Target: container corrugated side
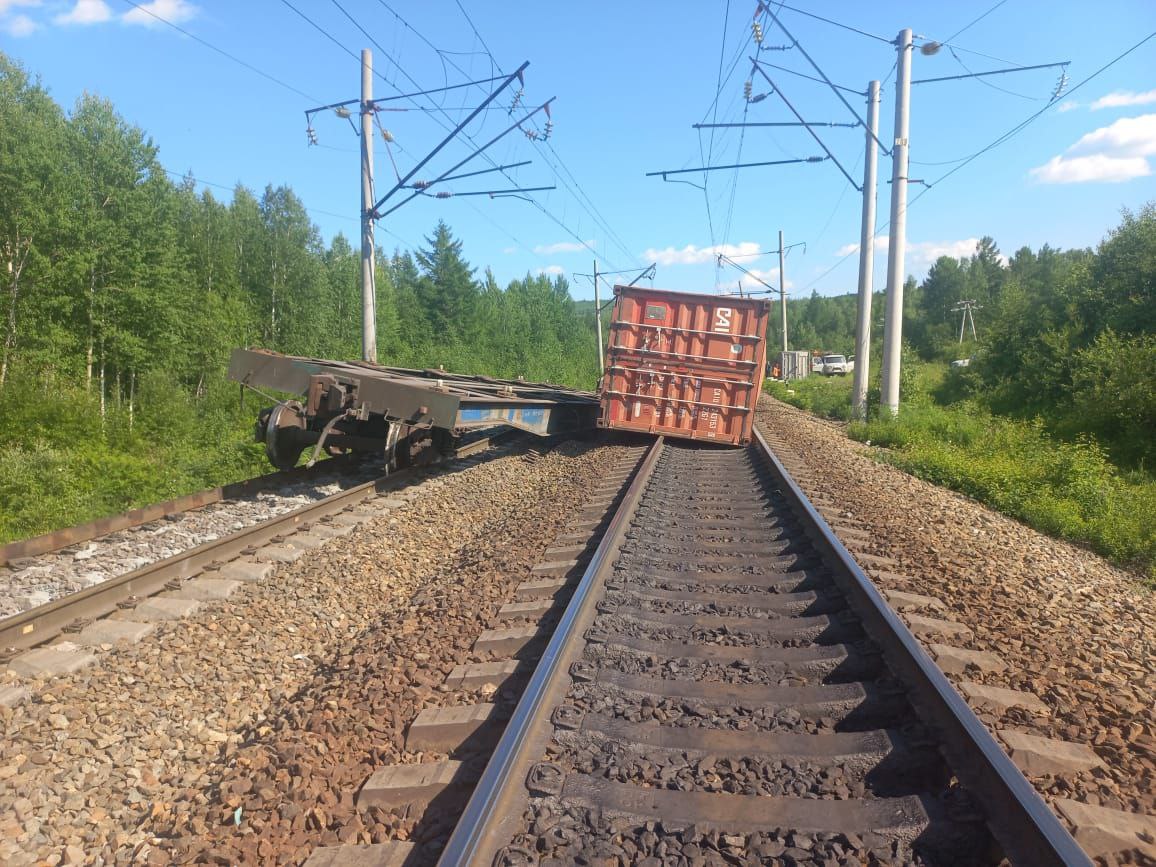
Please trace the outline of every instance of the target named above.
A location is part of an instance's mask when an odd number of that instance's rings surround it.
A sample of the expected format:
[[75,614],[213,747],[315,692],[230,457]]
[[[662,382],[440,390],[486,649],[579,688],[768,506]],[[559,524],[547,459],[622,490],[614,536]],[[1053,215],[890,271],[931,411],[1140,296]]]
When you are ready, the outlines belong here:
[[787,351],[780,354],[781,378],[785,380],[799,379],[807,377],[811,371],[811,361],[809,351]]
[[741,445],[750,441],[754,414],[765,366],[765,332],[770,303],[763,300],[726,296],[671,292],[640,287],[614,287],[616,296],[606,356],[607,366],[601,389],[602,406],[599,424],[603,427]]

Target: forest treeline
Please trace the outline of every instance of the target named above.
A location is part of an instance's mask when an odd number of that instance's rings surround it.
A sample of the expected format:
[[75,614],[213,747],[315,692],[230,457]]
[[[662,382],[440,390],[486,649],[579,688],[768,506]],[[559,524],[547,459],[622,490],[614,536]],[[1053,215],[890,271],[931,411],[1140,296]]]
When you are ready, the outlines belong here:
[[[135,381],[156,371],[196,391],[220,371],[231,347],[254,344],[291,353],[328,357],[360,356],[359,252],[340,234],[327,247],[299,198],[287,186],[268,187],[259,195],[239,185],[227,204],[189,178],[173,180],[158,161],[158,148],[141,130],[122,119],[108,101],[85,94],[67,114],[19,66],[0,55],[0,284],[4,311],[0,388],[20,373],[34,373],[127,402]],[[499,287],[490,272],[477,279],[447,227],[439,223],[423,252],[378,255],[378,353],[391,364],[432,364],[590,385],[595,366],[591,320],[585,334],[564,278],[530,277]]]
[[[360,358],[360,256],[342,234],[326,244],[298,196],[288,186],[268,186],[259,194],[239,184],[225,202],[190,178],[171,177],[159,160],[159,146],[99,96],[85,94],[67,111],[19,65],[0,52],[0,541],[262,471],[261,451],[245,441],[257,409],[239,406],[237,389],[223,378],[231,348],[250,345],[325,358]],[[593,315],[576,307],[563,277],[527,276],[500,287],[489,270],[477,275],[448,227],[439,222],[420,251],[377,254],[377,323],[379,360],[393,366],[424,366],[593,387],[597,374]]]
[[[969,358],[969,367],[953,370],[934,396],[941,405],[969,400],[998,415],[1038,419],[1065,440],[1091,434],[1125,466],[1156,467],[1156,274],[1156,206],[1148,203],[1137,212],[1124,211],[1120,221],[1097,248],[1058,250],[1047,245],[1035,251],[1025,246],[1006,258],[991,237],[981,238],[973,255],[963,258],[939,257],[921,283],[909,279],[904,294],[904,339],[910,359],[936,363]],[[789,334],[792,348],[853,353],[857,297],[813,297],[789,302]],[[884,293],[874,297],[873,357],[876,376],[881,346]],[[976,340],[968,323],[960,343],[961,313],[952,308],[962,301],[975,301]],[[777,317],[772,317],[772,341],[777,340]]]

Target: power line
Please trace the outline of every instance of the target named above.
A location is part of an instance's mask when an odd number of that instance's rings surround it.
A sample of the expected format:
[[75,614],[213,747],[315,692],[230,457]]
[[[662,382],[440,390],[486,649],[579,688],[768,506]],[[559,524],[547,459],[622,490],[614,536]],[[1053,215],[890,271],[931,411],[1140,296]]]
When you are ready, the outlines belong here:
[[[778,17],[772,12],[768,12],[778,26],[796,46],[811,66],[864,129],[868,131],[884,154],[890,155],[891,151],[870,131],[865,122],[841,93],[842,89],[834,85],[820,66],[816,63],[797,38],[795,38]],[[861,96],[866,95],[862,92],[857,92]]]
[[288,90],[311,101],[316,102],[315,98],[280,79],[256,67],[244,60],[211,43],[169,20],[157,14],[150,9],[132,0],[122,0],[128,5],[147,14],[151,17],[243,67]]
[[482,46],[485,52],[496,65],[496,61],[488,46],[483,38],[466,10],[460,0],[455,0],[456,4],[476,37]]
[[[974,78],[1018,72],[1029,71],[1048,68],[1063,67],[1070,65],[1070,61],[1064,61],[1050,63],[978,72],[974,72],[964,66],[967,71],[966,75],[957,75],[943,76],[913,80],[911,84],[920,84]],[[961,60],[959,65],[963,65]]]
[[[553,164],[540,147],[539,152],[554,171],[555,176],[582,207],[628,258],[633,258],[632,254],[590,199],[581,188],[573,174],[565,164],[560,154],[550,144],[550,149],[557,160],[558,165]],[[500,67],[484,40],[466,11],[459,2],[459,8],[491,61],[493,67]],[[390,11],[424,42],[441,57],[442,52],[431,42],[415,28],[407,22],[390,6],[383,0],[379,0],[382,6]],[[397,67],[407,79],[416,84],[412,77],[394,61],[384,49],[355,21],[355,25],[385,54],[387,59]],[[591,252],[597,255],[596,251],[592,248],[572,230],[550,213],[551,219]],[[547,214],[547,209],[531,195],[525,198],[542,212]],[[560,172],[558,166],[562,166],[578,190],[577,192]],[[455,62],[450,59],[449,63],[463,75],[468,74]],[[468,133],[463,132],[463,136],[469,141],[476,146],[472,136]],[[353,21],[351,16],[341,7],[337,0],[332,1]],[[487,162],[496,165],[488,155],[483,155]],[[503,173],[511,182],[516,183],[508,174]],[[539,138],[534,138],[535,144],[539,144]],[[440,109],[444,115],[444,109]]]
[[861,191],[859,186],[822,140],[820,136],[807,124],[782,91],[756,63],[756,68],[799,122],[803,124],[809,133],[825,152],[828,158],[832,160],[852,186]]
[[[911,205],[934,187],[984,154],[1013,137],[1032,123],[1056,104],[1059,99],[1053,99],[1046,105],[1015,126],[983,148],[963,160],[959,164],[931,183],[912,200]],[[1147,42],[1156,37],[1156,31],[1154,31],[1118,55],[1068,90],[1068,96],[1094,79]]]
[[760,59],[759,64],[765,66],[817,83],[826,84],[839,90],[861,96],[866,96],[865,92],[850,87],[834,84],[829,81],[816,77],[779,65]]
[[944,40],[944,44],[949,44],[958,36],[991,14],[1005,4],[1008,0],[999,0],[993,6],[959,30],[946,40]]
[[986,81],[986,77],[1021,72],[1060,67],[1065,70],[1063,74],[1066,78],[1066,69],[1070,61],[1012,67],[978,72],[972,71],[958,56],[954,48],[948,45],[949,52],[957,63],[965,70],[967,74],[960,74],[912,80],[912,84],[934,83],[959,80],[975,79],[979,83],[1006,94],[1016,96],[1031,101],[1043,101],[1044,97],[1036,97],[1001,87]]
[[[739,180],[739,168],[736,167],[732,180],[730,196],[727,213],[727,219],[722,238],[724,245],[728,242],[730,237]],[[738,146],[735,159],[741,161],[746,129],[745,125],[748,115],[750,104],[750,99],[744,99],[742,121],[744,125],[740,130]]]
[[[947,172],[935,181],[926,185],[908,204],[909,209],[935,187],[976,159],[1019,133],[1055,105],[1057,100],[1051,102],[1012,128],[985,147],[961,161],[959,165]],[[1156,31],[1154,31],[1119,54],[1071,88],[1068,93],[1072,93],[1087,84],[1146,43],[1156,37]],[[855,249],[849,252],[824,272],[807,284],[801,291],[810,288],[830,274],[859,250]],[[875,232],[876,236],[889,226],[889,221],[877,226]]]
[[[341,50],[356,60],[358,60],[357,54],[348,48],[324,28],[302,12],[288,0],[281,0],[282,3],[309,24],[326,38],[337,46]],[[387,83],[390,83],[379,73],[375,73]]]
[[[555,177],[575,199],[578,204],[629,260],[633,255],[617,233],[609,223],[566,164],[560,153],[550,143],[547,130],[547,135],[540,135],[532,139],[542,157],[553,170]],[[500,67],[485,41],[462,4],[458,1],[457,5],[489,58],[493,66]],[[592,253],[597,254],[588,244],[575,233],[567,228],[567,232],[570,234]],[[552,162],[539,145],[546,144],[556,161]],[[540,205],[532,197],[528,197],[539,209],[545,212],[544,206]],[[420,37],[428,44],[440,53],[425,37]],[[465,74],[456,63],[450,61],[454,67]],[[539,133],[536,121],[532,124]],[[558,225],[564,225],[554,217]]]
[[[347,54],[357,60],[357,55],[326,30],[298,9],[288,0],[281,0],[281,2]],[[371,41],[391,64],[415,87],[421,90],[421,86],[417,82],[384,48],[379,42],[366,34]],[[529,250],[526,244],[507,229],[499,224],[471,202],[469,206],[485,220],[511,238],[520,247]],[[585,242],[549,212],[533,196],[525,196],[526,200],[564,229],[573,237],[585,246]],[[400,88],[376,69],[374,73],[396,91],[401,92]],[[434,110],[445,116],[452,126],[452,121],[444,108],[435,104],[431,100]],[[338,7],[365,34],[363,29],[336,0],[332,0]],[[444,122],[431,114],[435,121],[444,129],[449,129]],[[483,154],[484,159],[493,166],[497,165],[489,155]],[[463,133],[464,137],[476,147],[476,143],[468,133]],[[503,171],[504,176],[513,183],[518,183]],[[452,65],[460,71],[461,67],[451,61]],[[406,23],[407,27],[416,33],[417,31]],[[411,97],[410,101],[417,105],[416,100]]]
[[[229,191],[234,193],[238,187],[249,190],[244,184],[239,183],[231,186],[198,178],[189,172],[178,172],[162,166],[158,166],[164,173],[184,180],[188,179],[195,184]],[[311,214],[318,214],[358,223],[360,223],[360,218],[350,215],[338,213],[316,208],[307,207],[302,205],[303,210]],[[414,243],[405,239],[386,228],[385,232],[411,249],[417,248]]]
[[[818,15],[814,13],[779,3],[780,10],[784,8],[807,17],[818,20],[837,27],[890,45],[894,45],[894,40],[889,38],[865,31],[855,27]],[[1001,0],[1001,2],[1006,2],[1006,0]]]
[[[731,1],[727,0],[724,16],[723,30],[720,45],[718,70],[716,80],[716,95],[711,108],[713,110],[712,123],[717,122],[718,104],[723,85],[722,75],[729,24],[729,17],[731,6]],[[711,210],[709,192],[709,175],[703,175],[703,191],[711,243],[712,248],[717,245]],[[701,153],[701,134],[699,135],[700,153],[703,165],[709,165],[713,158],[713,152],[715,137],[714,129],[712,127],[705,157]],[[728,75],[733,74],[734,65]],[[716,265],[716,283],[718,269]],[[741,57],[741,45],[739,55]]]
[[[548,133],[532,139],[539,153],[554,172],[555,177],[567,190],[613,243],[630,259],[634,256],[601,212],[550,141]],[[458,0],[457,5],[494,66],[498,66],[497,61],[466,10]],[[552,162],[542,149],[541,144],[546,145],[556,162]],[[537,121],[532,121],[537,132]]]

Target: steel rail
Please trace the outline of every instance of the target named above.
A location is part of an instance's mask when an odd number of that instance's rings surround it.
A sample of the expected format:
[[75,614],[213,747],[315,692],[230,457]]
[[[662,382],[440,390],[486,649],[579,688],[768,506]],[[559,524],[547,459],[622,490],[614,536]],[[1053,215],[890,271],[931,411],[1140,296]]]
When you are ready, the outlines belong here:
[[[415,479],[426,467],[405,469],[347,489],[331,496],[251,526],[229,536],[208,542],[29,610],[0,620],[0,650],[24,650],[51,640],[78,619],[96,619],[115,612],[122,603],[134,598],[143,598],[161,592],[171,580],[188,578],[212,564],[233,559],[298,528],[345,509],[377,494],[394,490]],[[516,432],[502,431],[497,434],[467,443],[457,450],[454,457],[466,457]]]
[[812,539],[831,568],[836,581],[870,638],[878,645],[891,671],[910,688],[909,699],[925,723],[936,731],[949,766],[981,804],[991,832],[1014,865],[1091,865],[1091,860],[938,667],[814,507],[756,427],[753,440],[781,482],[782,491],[795,506]]
[[490,828],[510,812],[506,807],[520,778],[517,773],[524,768],[535,744],[535,736],[543,732],[561,685],[559,675],[565,673],[569,656],[579,644],[579,630],[597,602],[607,574],[611,569],[630,522],[664,447],[664,439],[659,437],[644,458],[573,594],[497,746],[440,857],[440,865],[461,865],[477,863],[478,849],[486,844]]
[[316,464],[313,468],[297,467],[291,470],[279,470],[239,482],[231,483],[126,511],[117,515],[102,518],[0,546],[0,565],[4,565],[15,559],[43,555],[71,545],[89,541],[117,532],[134,528],[170,515],[183,513],[227,500],[248,496],[283,484],[308,480],[312,476],[334,470],[342,471],[353,468],[353,462],[346,457],[338,457]]
[[[1060,865],[1090,867],[1092,862],[920,645],[806,497],[756,428],[753,442],[790,501],[870,638],[878,645],[892,672],[910,688],[909,699],[927,725],[937,732],[943,753],[957,777],[978,797],[991,832],[1013,864],[1029,867]],[[644,460],[585,572],[496,749],[442,853],[438,865],[484,865],[506,838],[504,825],[520,818],[521,778],[545,748],[550,731],[547,717],[564,692],[566,664],[582,650],[579,631],[591,618],[602,588],[662,449],[661,437]]]

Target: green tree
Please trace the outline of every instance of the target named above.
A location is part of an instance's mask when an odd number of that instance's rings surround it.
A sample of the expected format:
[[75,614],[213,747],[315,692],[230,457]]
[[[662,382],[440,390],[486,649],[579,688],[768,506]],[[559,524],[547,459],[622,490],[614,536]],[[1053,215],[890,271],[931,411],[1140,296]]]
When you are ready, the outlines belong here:
[[471,330],[479,288],[473,278],[473,270],[461,256],[462,242],[454,238],[448,226],[439,220],[432,237],[426,237],[427,248],[416,252],[417,262],[421,270],[421,278],[415,287],[419,301],[436,335],[443,339],[452,340]]
[[68,341],[62,324],[68,321],[67,301],[58,296],[58,285],[51,280],[51,262],[65,241],[61,231],[62,217],[68,214],[69,177],[61,155],[66,154],[66,122],[63,114],[39,83],[32,83],[21,67],[0,53],[0,291],[3,338],[0,347],[0,391],[4,386],[19,352],[39,354],[41,366],[55,367],[59,360],[54,353]]

